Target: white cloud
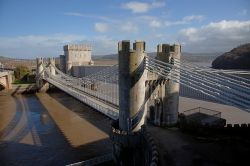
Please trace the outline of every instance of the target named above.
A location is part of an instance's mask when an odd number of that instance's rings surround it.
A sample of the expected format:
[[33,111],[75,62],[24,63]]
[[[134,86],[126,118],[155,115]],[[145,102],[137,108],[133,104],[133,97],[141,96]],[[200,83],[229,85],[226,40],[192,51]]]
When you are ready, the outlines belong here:
[[73,12],[66,12],[64,13],[63,14],[63,15],[70,16],[80,17],[87,18],[96,19],[108,22],[117,22],[118,20],[110,18],[111,17],[101,16],[90,14],[83,13]]
[[[118,49],[117,51],[117,43],[119,42],[110,37],[104,36],[96,36],[90,39],[93,41],[90,42],[93,48],[93,53],[91,54],[96,55],[102,55],[114,53],[117,53]],[[86,41],[87,43],[90,41]]]
[[219,22],[212,22],[207,25],[203,26],[199,28],[190,28],[182,29],[179,34],[180,41],[186,43],[186,47],[190,50],[194,50],[197,52],[201,52],[206,51],[204,52],[224,51],[229,50],[234,47],[244,43],[250,42],[250,21],[241,21],[233,20],[229,21],[223,20]]
[[138,29],[136,25],[132,22],[125,22],[127,23],[123,23],[121,26],[121,30],[126,32],[135,33],[139,30]]
[[153,20],[149,22],[151,23],[149,25],[152,27],[158,28],[162,26],[161,22],[157,20]]
[[204,19],[204,16],[200,15],[191,15],[189,16],[185,16],[183,19],[184,22],[199,21],[200,21]]
[[186,16],[181,19],[183,20],[175,21],[165,21],[165,26],[169,26],[180,25],[188,24],[194,21],[202,21],[204,18],[204,16],[200,15],[189,15],[191,16]]
[[117,41],[114,40],[105,36],[95,36],[89,37],[81,35],[75,35],[55,34],[50,35],[33,35],[13,37],[0,37],[0,55],[5,56],[19,58],[25,58],[48,57],[56,57],[63,53],[63,46],[67,44],[89,44],[93,46],[93,54],[104,54],[113,53],[117,51],[116,49]]
[[105,23],[95,23],[95,29],[97,32],[101,32],[102,33],[107,31],[108,29],[108,25]]
[[151,8],[157,8],[164,7],[165,6],[165,2],[163,1],[155,1],[151,3]]
[[136,1],[132,1],[127,3],[122,5],[123,8],[126,9],[130,10],[134,13],[143,13],[147,12],[152,9],[154,8],[158,8],[163,7],[165,6],[165,2],[163,1],[155,1],[151,3],[141,2]]
[[126,4],[124,4],[124,8],[131,10],[133,13],[141,13],[146,12],[148,11],[150,6],[149,5],[148,3],[139,2],[135,2],[135,1],[133,2],[129,2]]
[[70,35],[58,34],[54,34],[52,35],[35,35],[22,36],[14,37],[0,37],[0,55],[7,56],[19,57],[24,58],[33,58],[41,56],[56,56],[60,54],[62,50],[62,46],[66,44],[76,42],[86,37],[82,35]]

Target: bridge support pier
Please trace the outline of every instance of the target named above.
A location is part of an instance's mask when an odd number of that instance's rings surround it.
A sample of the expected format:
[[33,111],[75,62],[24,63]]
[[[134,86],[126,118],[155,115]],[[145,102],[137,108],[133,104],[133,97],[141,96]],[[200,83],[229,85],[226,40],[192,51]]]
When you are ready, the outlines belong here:
[[[177,124],[178,120],[179,94],[180,87],[179,83],[177,83],[173,81],[168,81],[168,84],[166,85],[167,99],[165,102],[166,110],[164,110],[166,113],[166,118],[164,123],[162,124],[169,126]],[[174,65],[176,65],[173,59],[175,59],[180,60],[181,52],[181,47],[179,44],[175,44],[172,46],[174,49],[175,50],[171,50],[170,55],[172,59],[171,59],[170,63]],[[180,78],[180,77],[179,73],[177,77]],[[180,72],[176,72],[178,73]]]
[[145,111],[145,83],[147,76],[147,72],[145,69],[145,55],[146,57],[145,48],[145,42],[140,41],[136,41],[133,45],[133,50],[130,50],[130,41],[123,41],[118,44],[119,54],[119,128],[124,131],[131,132],[138,131],[144,123]]
[[7,81],[8,89],[12,89],[13,76],[10,74],[8,74],[7,79]]
[[49,88],[49,84],[43,80],[44,74],[43,62],[43,58],[38,58],[36,59],[37,61],[36,79],[36,86],[38,91],[41,92],[46,92]]
[[[151,114],[155,117],[150,117],[150,119],[153,119],[153,123],[156,125],[161,126],[173,126],[177,124],[178,118],[179,93],[179,83],[176,83],[170,80],[166,80],[164,79],[161,84],[157,84],[155,90],[156,91],[151,94],[156,96],[155,101],[153,107],[151,106],[153,112],[155,112]],[[174,63],[174,59],[180,59],[181,51],[180,45],[179,44],[175,44],[171,46],[167,44],[159,44],[157,47],[157,55],[156,59],[157,59],[166,63],[169,63],[175,65]],[[176,77],[180,77],[178,74]]]
[[51,75],[55,75],[55,68],[52,66],[55,66],[55,59],[53,58],[49,58],[50,69]]
[[114,161],[115,159],[117,165],[142,165],[139,157],[142,152],[137,149],[141,149],[140,135],[140,131],[141,127],[144,123],[146,113],[145,100],[145,83],[147,76],[147,72],[145,69],[145,42],[141,41],[136,41],[133,45],[133,50],[130,49],[130,41],[123,41],[118,43],[119,61],[119,122],[112,126],[111,138],[114,142],[113,147]]
[[4,72],[0,72],[0,91],[3,89],[12,89],[13,76],[13,72],[10,72],[6,71]]

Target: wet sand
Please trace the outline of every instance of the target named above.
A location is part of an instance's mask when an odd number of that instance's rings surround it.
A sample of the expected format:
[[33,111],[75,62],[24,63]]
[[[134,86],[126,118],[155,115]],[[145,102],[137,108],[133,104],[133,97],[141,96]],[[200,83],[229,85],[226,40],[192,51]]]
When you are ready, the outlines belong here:
[[100,140],[108,138],[108,134],[99,129],[85,119],[84,119],[79,116],[74,112],[70,111],[64,106],[51,97],[43,94],[37,94],[38,98],[45,107],[57,125],[58,127],[63,133],[73,147],[76,147]]
[[0,165],[64,165],[89,159],[93,157],[106,154],[111,152],[111,143],[108,137],[108,132],[110,128],[111,120],[99,113],[94,111],[90,108],[62,92],[33,94],[27,95],[21,95],[11,96],[11,93],[4,93],[0,92]]
[[[4,130],[13,118],[15,116],[16,112],[15,108],[16,108],[15,104],[15,100],[14,99],[10,99],[6,98],[2,95],[0,95],[1,104],[0,107],[1,105],[0,118],[0,131]],[[2,111],[4,110],[13,110],[11,111]]]

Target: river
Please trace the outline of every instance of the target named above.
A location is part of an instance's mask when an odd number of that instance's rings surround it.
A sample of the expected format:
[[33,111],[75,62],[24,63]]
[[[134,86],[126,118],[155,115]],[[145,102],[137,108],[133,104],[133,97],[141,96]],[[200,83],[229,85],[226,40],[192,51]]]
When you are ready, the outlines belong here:
[[0,166],[9,165],[44,165],[65,165],[89,159],[98,156],[111,153],[112,149],[111,143],[108,136],[111,120],[105,116],[97,112],[68,95],[62,92],[39,93],[24,95],[12,95],[8,92],[0,92]]

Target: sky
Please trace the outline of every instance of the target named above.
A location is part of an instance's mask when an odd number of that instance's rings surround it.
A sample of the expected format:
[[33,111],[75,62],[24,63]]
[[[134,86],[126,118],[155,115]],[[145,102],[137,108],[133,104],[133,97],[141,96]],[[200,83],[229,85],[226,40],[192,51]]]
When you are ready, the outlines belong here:
[[117,43],[122,40],[129,40],[132,42],[136,40],[142,40],[146,41],[146,52],[155,52],[157,44],[162,43],[167,43],[172,44],[177,42],[181,44],[183,52],[202,53],[209,53],[230,51],[232,48],[245,43],[250,43],[250,0],[142,0],[137,0],[133,1],[127,0],[0,0],[0,56],[5,56],[15,58],[55,57],[63,53],[63,45],[70,44],[87,44],[92,46],[93,50],[93,55],[104,55],[117,53]]

